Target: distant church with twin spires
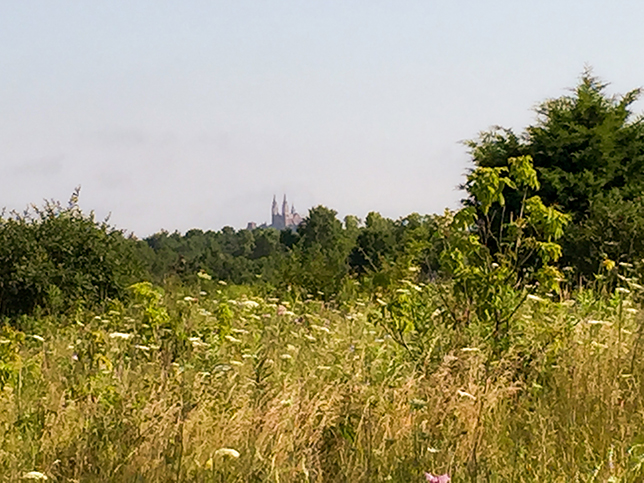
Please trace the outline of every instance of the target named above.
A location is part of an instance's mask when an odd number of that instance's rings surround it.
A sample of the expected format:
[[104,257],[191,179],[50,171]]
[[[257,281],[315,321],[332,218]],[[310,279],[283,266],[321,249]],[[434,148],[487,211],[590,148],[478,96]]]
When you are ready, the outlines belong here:
[[281,230],[285,228],[289,228],[294,229],[300,224],[302,220],[300,215],[295,210],[294,204],[289,211],[288,203],[285,195],[284,195],[281,214],[279,213],[278,204],[275,196],[273,197],[272,210],[271,227]]
[[[258,227],[263,228],[269,227],[281,230],[288,228],[294,231],[302,221],[301,216],[296,212],[294,204],[290,209],[285,195],[284,194],[281,213],[280,213],[278,204],[275,195],[273,198],[271,212],[271,225],[263,224]],[[253,229],[257,228],[256,223],[250,222],[247,227],[247,229]]]

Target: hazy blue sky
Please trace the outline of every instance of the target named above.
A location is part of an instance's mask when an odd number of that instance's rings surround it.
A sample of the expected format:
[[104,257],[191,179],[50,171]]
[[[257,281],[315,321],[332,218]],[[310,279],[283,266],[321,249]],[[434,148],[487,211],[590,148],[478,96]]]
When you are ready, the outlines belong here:
[[413,212],[430,213],[457,206],[461,194],[456,189],[469,165],[466,148],[459,143],[496,124],[520,129],[534,120],[533,106],[544,99],[562,95],[575,84],[586,63],[610,85],[610,92],[622,92],[644,85],[644,1],[499,0],[495,1],[263,0],[195,1],[131,0],[116,1],[0,0],[0,207],[23,209],[28,203],[53,198],[66,201],[75,186],[82,185],[81,206],[102,216],[112,212],[111,223],[144,236],[160,229],[245,227],[247,221],[268,221],[272,196],[286,192],[301,212],[319,203],[362,218],[372,209],[394,218]]

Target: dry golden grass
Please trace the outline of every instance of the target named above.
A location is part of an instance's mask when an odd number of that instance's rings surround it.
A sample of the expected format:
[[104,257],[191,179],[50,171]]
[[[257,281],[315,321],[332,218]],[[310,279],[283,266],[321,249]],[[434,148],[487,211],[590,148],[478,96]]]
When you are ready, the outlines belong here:
[[[52,481],[339,482],[424,481],[423,472],[450,473],[452,481],[529,482],[642,481],[644,461],[642,370],[639,342],[642,320],[634,305],[623,299],[601,299],[587,292],[566,303],[528,302],[516,319],[509,350],[494,354],[472,327],[456,336],[444,327],[432,335],[446,342],[417,361],[368,319],[378,304],[348,304],[336,310],[317,302],[263,300],[233,291],[213,290],[213,297],[184,301],[184,294],[170,293],[161,304],[149,300],[126,308],[117,304],[104,314],[80,313],[72,320],[42,319],[30,322],[36,332],[24,335],[5,326],[1,338],[4,389],[0,394],[0,481],[19,481],[28,471],[40,471]],[[169,311],[167,319],[148,309],[162,307]]]

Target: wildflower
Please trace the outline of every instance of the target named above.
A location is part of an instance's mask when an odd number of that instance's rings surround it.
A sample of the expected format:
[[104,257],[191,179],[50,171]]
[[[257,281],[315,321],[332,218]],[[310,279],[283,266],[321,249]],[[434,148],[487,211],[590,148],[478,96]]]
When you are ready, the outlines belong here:
[[421,399],[413,399],[409,401],[409,403],[412,409],[418,410],[422,409],[427,406],[427,402]]
[[205,280],[211,280],[212,278],[213,277],[204,271],[202,270],[197,273],[197,275],[198,277]]
[[213,370],[216,372],[227,372],[233,369],[228,365],[226,364],[219,364],[215,366],[214,366]]
[[593,325],[599,325],[612,326],[612,323],[610,322],[598,320],[590,320],[589,319],[588,324]]
[[538,302],[545,302],[545,300],[537,296],[532,294],[528,294],[527,297],[527,299]]
[[201,340],[201,339],[197,337],[193,337],[189,338],[189,340],[192,344],[193,348],[203,347],[207,347],[210,345],[206,343],[202,341]]
[[602,262],[602,266],[608,271],[610,271],[614,269],[616,264],[615,263],[615,262],[609,259],[604,259]]
[[215,455],[220,456],[229,456],[233,458],[239,458],[240,454],[239,452],[234,449],[228,448],[221,448],[216,451],[215,450]]
[[118,339],[127,340],[133,337],[133,335],[131,334],[116,332],[114,332],[109,334],[109,337],[113,339]]
[[447,483],[451,481],[451,479],[447,474],[439,475],[435,475],[426,472],[425,475],[426,480],[430,483]]
[[294,313],[287,310],[287,308],[283,305],[280,304],[277,308],[277,315],[279,316],[294,315]]
[[[469,393],[458,389],[457,394],[462,397],[467,397],[473,400],[476,400],[476,397]],[[445,480],[448,481],[450,480]]]
[[46,475],[40,472],[36,471],[32,471],[23,475],[23,479],[43,480],[47,480],[48,478]]

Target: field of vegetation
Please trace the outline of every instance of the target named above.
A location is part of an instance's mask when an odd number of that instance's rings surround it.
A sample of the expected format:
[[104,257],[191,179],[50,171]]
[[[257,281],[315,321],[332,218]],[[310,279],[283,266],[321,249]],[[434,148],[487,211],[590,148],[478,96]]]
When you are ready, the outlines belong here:
[[628,111],[640,91],[609,98],[602,83],[587,72],[571,95],[542,103],[537,123],[520,135],[498,128],[469,143],[474,167],[465,180],[463,208],[440,215],[412,215],[393,221],[371,212],[363,223],[353,216],[338,220],[333,209],[313,207],[297,231],[223,229],[219,232],[159,233],[141,241],[80,212],[76,192],[67,207],[56,203],[0,216],[0,481],[43,480],[62,482],[381,482],[445,481],[460,482],[644,482],[644,313],[642,309],[644,264],[644,125]]

